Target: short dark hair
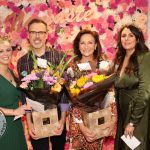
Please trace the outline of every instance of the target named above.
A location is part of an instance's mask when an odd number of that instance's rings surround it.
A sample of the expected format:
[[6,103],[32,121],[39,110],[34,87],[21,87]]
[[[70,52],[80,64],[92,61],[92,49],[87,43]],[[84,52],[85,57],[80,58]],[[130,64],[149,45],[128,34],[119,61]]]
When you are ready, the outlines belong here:
[[83,30],[81,30],[77,35],[74,40],[73,44],[74,52],[78,57],[77,56],[76,60],[79,59],[80,60],[82,56],[82,55],[79,49],[79,43],[82,36],[82,35],[87,34],[88,34],[92,35],[94,39],[96,44],[97,44],[96,50],[94,51],[94,55],[93,53],[95,59],[100,59],[100,55],[102,51],[101,45],[99,40],[99,36],[97,32],[95,31],[93,31],[85,29]]
[[30,26],[35,23],[41,23],[45,25],[47,30],[47,23],[41,19],[35,18],[36,19],[32,19],[28,24],[28,31],[30,27]]

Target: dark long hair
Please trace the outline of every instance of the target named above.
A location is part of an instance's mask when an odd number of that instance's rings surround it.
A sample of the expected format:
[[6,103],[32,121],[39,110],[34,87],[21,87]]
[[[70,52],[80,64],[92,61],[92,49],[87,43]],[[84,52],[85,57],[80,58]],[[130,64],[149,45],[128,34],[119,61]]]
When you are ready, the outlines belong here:
[[94,59],[100,60],[98,59],[100,59],[100,55],[102,51],[101,45],[99,40],[99,36],[97,32],[95,31],[88,30],[86,29],[87,30],[82,30],[79,32],[74,40],[73,44],[74,52],[78,57],[76,57],[75,61],[80,60],[81,60],[82,56],[82,55],[79,49],[79,43],[82,36],[82,35],[87,34],[88,34],[92,35],[94,39],[96,44],[97,44],[96,51],[95,49],[93,56],[94,54]]
[[122,27],[119,33],[118,39],[118,43],[117,46],[118,50],[116,60],[117,63],[119,63],[119,67],[118,69],[120,70],[124,59],[126,54],[126,50],[123,47],[121,41],[121,37],[122,31],[126,28],[130,30],[134,35],[136,39],[137,43],[136,44],[134,53],[132,54],[130,58],[128,67],[126,68],[125,72],[129,73],[132,69],[134,73],[138,72],[138,60],[137,58],[139,54],[145,52],[149,50],[147,46],[146,47],[145,42],[143,34],[141,30],[133,25],[127,25],[123,27]]

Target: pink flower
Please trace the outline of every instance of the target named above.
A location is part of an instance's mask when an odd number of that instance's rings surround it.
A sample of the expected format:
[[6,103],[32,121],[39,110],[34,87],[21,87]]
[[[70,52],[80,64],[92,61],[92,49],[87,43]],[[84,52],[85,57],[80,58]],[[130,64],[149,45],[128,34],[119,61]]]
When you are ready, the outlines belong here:
[[30,81],[38,80],[40,79],[36,76],[37,75],[33,73],[31,74],[30,74],[24,77],[21,81],[29,82]]
[[82,5],[85,5],[89,2],[87,0],[82,0]]
[[105,29],[104,28],[100,28],[99,30],[99,34],[102,35],[105,33]]
[[114,17],[111,15],[109,15],[107,19],[107,22],[110,23],[114,23]]
[[48,6],[45,4],[40,4],[40,11],[44,11],[48,9]]
[[49,34],[48,37],[47,41],[52,45],[54,45],[55,41],[56,43],[57,38],[55,34]]
[[97,8],[98,12],[103,12],[105,9],[104,10],[103,6],[98,6]]
[[136,9],[135,5],[134,7],[130,7],[128,11],[129,15],[133,15],[136,10]]
[[58,14],[60,11],[59,7],[55,5],[51,5],[51,7],[53,14]]
[[10,27],[8,27],[10,26],[6,27],[5,32],[8,33],[10,32]]
[[12,11],[13,11],[17,14],[19,14],[21,10],[17,7],[15,5],[13,8],[12,6]]
[[123,12],[119,12],[119,14],[118,14],[120,17],[121,20],[123,17]]
[[32,7],[30,6],[26,7],[24,9],[26,13],[30,12],[32,9]]
[[23,28],[20,34],[20,36],[22,39],[26,39],[27,37],[27,29],[25,28]]
[[110,6],[111,9],[116,9],[118,5],[117,3],[111,3]]
[[92,76],[97,75],[97,73],[93,72],[89,74],[86,76],[86,77],[90,79]]
[[108,26],[109,29],[112,30],[114,29],[114,23],[109,23]]
[[139,7],[147,7],[148,5],[148,0],[141,0],[143,1],[139,0],[136,0],[135,3],[136,6]]
[[88,82],[82,87],[85,89],[93,85],[93,82]]
[[23,83],[19,86],[24,89],[28,88],[28,83],[26,82],[21,82]]

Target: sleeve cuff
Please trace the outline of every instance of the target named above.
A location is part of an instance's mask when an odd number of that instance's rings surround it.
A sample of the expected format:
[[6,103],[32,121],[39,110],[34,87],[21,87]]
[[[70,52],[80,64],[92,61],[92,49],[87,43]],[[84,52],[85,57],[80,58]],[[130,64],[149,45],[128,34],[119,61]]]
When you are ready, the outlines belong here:
[[59,105],[60,109],[62,112],[67,111],[68,111],[68,110],[70,106],[71,105],[67,103],[67,104],[62,103],[60,104]]

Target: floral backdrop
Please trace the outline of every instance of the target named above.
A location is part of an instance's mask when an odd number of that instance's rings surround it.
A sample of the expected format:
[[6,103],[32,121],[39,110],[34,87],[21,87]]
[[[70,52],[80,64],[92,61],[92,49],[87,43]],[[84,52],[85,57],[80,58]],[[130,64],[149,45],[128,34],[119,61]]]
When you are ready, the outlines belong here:
[[65,51],[72,48],[72,42],[75,37],[80,30],[87,28],[92,30],[96,30],[99,34],[100,40],[104,51],[107,55],[109,59],[113,59],[115,50],[117,37],[117,33],[121,26],[128,23],[133,23],[138,26],[146,33],[147,22],[148,2],[147,0],[86,0],[0,0],[0,34],[9,34],[13,42],[14,46],[19,44],[22,48],[24,50],[18,53],[14,53],[15,56],[13,61],[15,65],[18,58],[26,51],[28,46],[27,37],[27,31],[26,27],[30,19],[35,17],[39,17],[43,19],[47,22],[49,31],[48,42],[47,44],[54,47],[59,50]]
[[[132,23],[141,28],[141,29],[147,39],[147,22],[148,4],[148,0],[0,0],[0,35],[7,34],[10,36],[14,46],[18,49],[22,48],[21,52],[18,50],[14,51],[14,55],[12,63],[11,68],[15,70],[17,61],[19,57],[26,53],[28,48],[27,33],[27,25],[30,20],[35,17],[39,17],[46,21],[48,25],[49,35],[47,44],[59,50],[66,51],[69,49],[72,49],[72,42],[75,37],[80,30],[85,29],[89,29],[97,31],[99,34],[100,41],[102,45],[103,51],[108,57],[108,59],[114,59],[116,46],[117,34],[122,25]],[[31,147],[31,146],[28,140],[28,146]],[[25,137],[29,138],[27,133]],[[27,127],[25,124],[25,128]]]

